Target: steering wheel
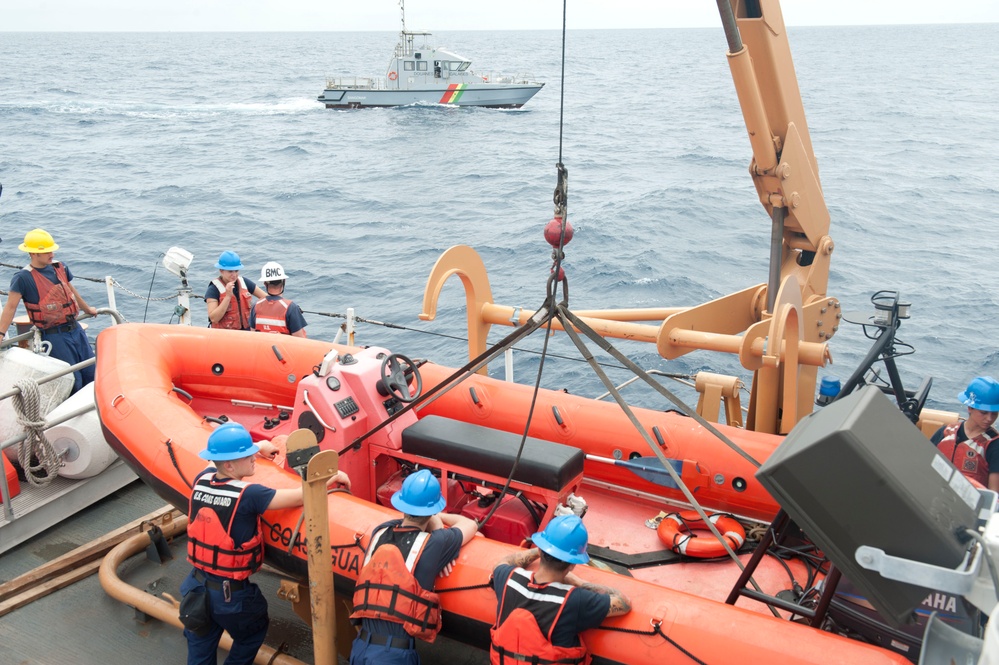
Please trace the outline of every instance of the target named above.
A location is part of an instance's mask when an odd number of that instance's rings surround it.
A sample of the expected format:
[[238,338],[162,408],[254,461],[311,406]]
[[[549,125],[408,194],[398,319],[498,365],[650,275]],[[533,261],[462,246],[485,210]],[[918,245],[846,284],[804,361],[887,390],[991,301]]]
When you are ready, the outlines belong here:
[[[381,381],[388,394],[402,402],[407,403],[415,401],[422,393],[422,378],[416,364],[405,355],[394,353],[385,357],[381,365]],[[414,392],[410,394],[409,375],[415,376],[416,383]]]

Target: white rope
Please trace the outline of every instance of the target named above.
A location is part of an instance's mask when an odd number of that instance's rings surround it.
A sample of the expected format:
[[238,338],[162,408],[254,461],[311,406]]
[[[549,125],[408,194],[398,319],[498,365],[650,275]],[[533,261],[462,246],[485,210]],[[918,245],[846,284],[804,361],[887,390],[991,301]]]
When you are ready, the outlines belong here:
[[[12,397],[18,423],[26,430],[26,437],[18,446],[18,461],[30,484],[37,487],[44,487],[51,483],[62,463],[61,457],[43,435],[46,424],[44,417],[39,411],[39,394],[38,385],[33,379],[22,379],[13,385],[20,391]],[[38,461],[36,465],[31,464],[32,456]]]

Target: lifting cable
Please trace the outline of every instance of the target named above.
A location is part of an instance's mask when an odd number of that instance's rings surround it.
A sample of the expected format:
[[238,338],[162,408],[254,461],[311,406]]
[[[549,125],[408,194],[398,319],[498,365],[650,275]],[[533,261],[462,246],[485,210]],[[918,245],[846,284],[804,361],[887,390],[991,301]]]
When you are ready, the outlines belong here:
[[[563,156],[566,43],[567,0],[563,0],[563,19],[561,41],[560,101],[559,122],[559,141],[558,160],[556,164],[557,180],[553,195],[554,217],[545,228],[545,237],[553,246],[553,266],[546,282],[545,312],[545,335],[529,407],[519,447],[506,480],[489,512],[478,523],[486,524],[501,506],[519,466],[533,418],[548,350],[557,309],[568,305],[568,284],[561,266],[564,255],[564,245],[573,235],[566,218],[567,198],[567,172],[562,162]],[[563,300],[556,307],[556,297],[559,284],[562,286]],[[558,229],[558,239],[556,244],[551,234],[556,224]]]

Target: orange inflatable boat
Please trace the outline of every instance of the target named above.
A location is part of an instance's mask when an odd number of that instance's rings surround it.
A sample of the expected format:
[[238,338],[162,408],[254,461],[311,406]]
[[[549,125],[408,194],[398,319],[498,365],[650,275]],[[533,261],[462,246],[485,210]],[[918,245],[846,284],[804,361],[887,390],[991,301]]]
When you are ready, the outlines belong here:
[[[386,349],[335,347],[329,343],[286,336],[175,326],[125,324],[103,331],[98,338],[96,400],[107,440],[147,483],[176,507],[187,510],[190,482],[205,464],[198,456],[217,421],[242,422],[256,439],[274,439],[301,427],[314,431],[322,449],[336,450],[353,483],[352,494],[334,493],[328,497],[335,583],[339,591],[351,592],[372,527],[399,514],[387,502],[406,474],[420,466],[446,477],[448,510],[481,519],[497,507],[476,538],[464,548],[452,575],[439,583],[446,635],[485,647],[497,604],[488,583],[492,567],[548,521],[560,506],[582,512],[590,535],[590,555],[598,565],[575,571],[583,578],[620,589],[632,599],[633,611],[583,635],[597,663],[802,663],[843,664],[908,662],[895,653],[778,617],[764,604],[740,596],[736,605],[725,603],[741,571],[731,559],[700,560],[679,554],[661,540],[656,528],[668,514],[688,508],[674,485],[624,463],[652,456],[647,445],[615,405],[543,390],[524,450],[518,457],[530,393],[526,388],[476,375],[422,409],[403,410],[421,385],[425,392],[453,371],[427,362],[421,366]],[[725,513],[726,529],[749,529],[771,518],[778,506],[753,480],[753,466],[683,415],[636,410],[641,422],[705,509]],[[301,508],[265,514],[267,561],[292,576],[306,577],[304,534],[298,534]],[[753,577],[764,593],[814,590],[826,572],[806,559],[765,557]],[[299,486],[301,477],[283,465],[260,459],[253,480],[276,488]],[[779,439],[725,427],[726,433],[761,462]],[[497,495],[513,469],[509,494]],[[744,546],[739,558],[747,560],[751,547]]]

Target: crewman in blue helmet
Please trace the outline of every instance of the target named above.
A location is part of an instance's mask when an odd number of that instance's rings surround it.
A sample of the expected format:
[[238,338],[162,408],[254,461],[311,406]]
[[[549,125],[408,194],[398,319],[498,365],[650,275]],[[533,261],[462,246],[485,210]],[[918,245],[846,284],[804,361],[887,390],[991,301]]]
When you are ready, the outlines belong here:
[[435,579],[457,559],[460,548],[474,537],[478,529],[476,522],[465,516],[441,512],[446,505],[438,479],[426,468],[408,476],[391,500],[392,505],[403,513],[403,518],[389,521],[375,527],[367,549],[364,566],[358,578],[353,599],[354,610],[350,620],[362,626],[352,645],[350,665],[419,665],[420,659],[415,647],[417,639],[433,642],[441,628],[441,612],[438,595],[433,592]]
[[[575,565],[589,562],[587,550],[588,533],[579,516],[564,515],[553,518],[544,530],[532,536],[534,548],[513,553],[499,562],[493,570],[493,586],[498,599],[497,617],[491,632],[490,658],[493,665],[507,665],[539,663],[558,663],[564,665],[576,665],[589,662],[588,651],[579,636],[582,631],[599,626],[606,617],[627,614],[631,608],[630,600],[619,590],[583,580],[572,572]],[[535,572],[527,571],[527,566],[540,558],[539,566]]]
[[250,330],[249,319],[254,297],[262,300],[267,295],[261,288],[248,279],[238,275],[244,267],[237,252],[227,250],[222,252],[215,266],[219,271],[219,276],[211,281],[206,291],[205,296],[210,327],[241,330]]
[[999,446],[996,442],[999,437],[999,432],[993,426],[999,413],[999,383],[992,376],[980,376],[971,381],[966,390],[958,395],[959,401],[968,408],[967,418],[951,425],[942,426],[930,439],[946,457],[967,477],[976,481],[991,490],[999,491]]
[[[266,511],[297,507],[303,504],[303,487],[275,489],[242,480],[254,474],[257,454],[270,458],[279,451],[269,442],[254,443],[246,427],[230,422],[217,427],[208,438],[207,447],[199,456],[214,463],[195,477],[190,503],[188,534],[188,560],[194,568],[180,586],[182,597],[181,612],[183,621],[189,594],[208,594],[207,612],[198,626],[195,621],[186,623],[184,633],[188,643],[188,665],[215,665],[218,646],[224,630],[234,639],[225,665],[247,665],[252,664],[266,635],[269,622],[266,600],[256,585],[248,579],[263,563],[264,545],[260,527],[261,516]],[[342,470],[327,481],[327,486],[338,485],[350,489],[350,479]]]

